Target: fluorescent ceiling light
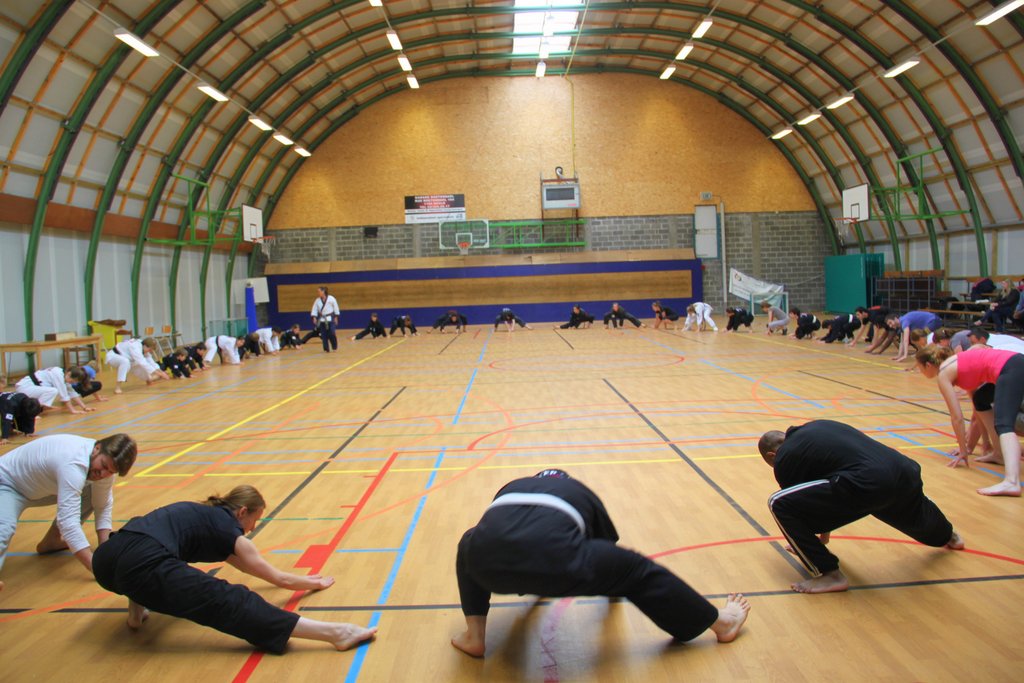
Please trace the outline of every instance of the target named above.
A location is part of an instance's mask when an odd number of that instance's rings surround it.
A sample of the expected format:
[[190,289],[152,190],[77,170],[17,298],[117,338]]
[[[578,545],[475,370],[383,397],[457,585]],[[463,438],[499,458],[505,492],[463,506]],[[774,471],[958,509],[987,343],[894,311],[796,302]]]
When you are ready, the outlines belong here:
[[693,50],[694,46],[693,44],[688,42],[682,47],[676,56],[676,60],[684,60],[690,53]]
[[555,20],[552,14],[549,13],[545,15],[543,23],[543,34],[545,37],[549,37],[553,36],[555,28]]
[[884,74],[884,78],[893,78],[905,72],[919,64],[919,61],[915,60],[909,60],[890,70]]
[[549,53],[568,52],[580,13],[576,10],[583,8],[583,2],[556,0],[549,4],[548,0],[515,0],[514,5],[515,9],[513,30],[514,36],[512,50],[514,54],[539,54],[543,43],[547,43]]
[[664,69],[659,78],[662,80],[666,80],[670,78],[677,68],[673,65],[669,65]]
[[140,53],[147,57],[155,57],[159,55],[158,51],[153,48],[132,33],[126,29],[120,27],[114,30],[114,36]]
[[253,116],[248,118],[248,122],[259,129],[263,131],[268,131],[272,130],[272,127],[261,119],[255,116]]
[[387,31],[386,34],[387,39],[392,48],[397,51],[402,51],[402,45],[397,32],[392,29]]
[[854,99],[854,95],[850,94],[839,98],[830,104],[825,107],[830,110],[836,109],[846,104]]
[[285,146],[290,146],[294,144],[294,141],[279,132],[272,137],[281,144]]
[[786,128],[771,136],[771,139],[778,140],[788,135],[793,132],[793,128]]
[[407,72],[412,71],[412,67],[410,62],[408,58],[403,54],[399,54],[398,61],[402,70]]
[[993,23],[1014,10],[1024,5],[1024,0],[1010,0],[997,8],[975,23],[979,26],[986,26]]
[[546,63],[543,61],[538,61],[535,73],[535,77],[540,78],[544,77],[546,70]]
[[370,7],[371,6],[376,7],[380,7],[384,4],[382,0],[369,0]]
[[300,147],[295,147],[293,150],[295,153],[303,157],[310,157],[311,153],[304,148]]
[[213,87],[203,82],[201,82],[197,88],[206,95],[219,102],[223,102],[228,101],[228,97]]
[[797,124],[802,126],[810,123],[816,120],[823,115],[819,112],[815,112],[798,121],[797,120]]
[[693,35],[694,38],[702,38],[713,25],[713,21],[710,19],[706,19],[700,23],[694,32]]
[[414,75],[410,74],[407,77],[408,86],[412,89],[419,89],[419,85],[418,81]]

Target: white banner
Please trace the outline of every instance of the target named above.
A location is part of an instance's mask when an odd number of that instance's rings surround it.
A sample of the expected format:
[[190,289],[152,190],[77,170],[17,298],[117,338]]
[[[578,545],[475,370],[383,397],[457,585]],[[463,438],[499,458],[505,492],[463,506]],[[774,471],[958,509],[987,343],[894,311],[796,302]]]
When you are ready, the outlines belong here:
[[743,273],[734,268],[730,268],[729,293],[746,301],[757,300],[775,300],[784,292],[784,286],[764,282]]

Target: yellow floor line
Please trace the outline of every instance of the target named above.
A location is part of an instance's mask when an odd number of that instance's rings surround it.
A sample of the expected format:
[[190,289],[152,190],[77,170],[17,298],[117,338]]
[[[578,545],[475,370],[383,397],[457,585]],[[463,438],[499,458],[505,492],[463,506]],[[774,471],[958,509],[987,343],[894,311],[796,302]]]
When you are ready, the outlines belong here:
[[236,429],[283,406],[347,372],[403,343],[404,339],[386,347],[371,355],[358,361],[273,405],[253,414],[205,439],[196,443],[173,455],[147,468],[135,476],[141,477],[152,476],[151,472],[195,450],[208,441],[215,440]]
[[[800,349],[802,350],[827,355],[833,358],[841,358],[857,362],[874,365],[891,369],[899,369],[906,370],[905,365],[903,367],[855,357],[844,354],[833,353],[810,347]],[[751,340],[781,346],[792,349],[792,345],[759,337],[752,335],[748,335],[740,338],[747,338]],[[817,343],[813,341],[809,343]]]

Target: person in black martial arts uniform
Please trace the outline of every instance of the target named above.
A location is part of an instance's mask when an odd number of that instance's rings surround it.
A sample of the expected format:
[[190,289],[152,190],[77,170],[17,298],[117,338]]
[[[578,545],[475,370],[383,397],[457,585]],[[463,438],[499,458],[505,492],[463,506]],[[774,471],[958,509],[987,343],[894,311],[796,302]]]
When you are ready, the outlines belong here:
[[442,316],[437,319],[428,333],[437,330],[444,334],[446,326],[454,326],[457,334],[465,331],[468,321],[466,316],[459,314],[456,310],[452,309]]
[[407,331],[412,336],[417,336],[418,334],[417,329],[410,316],[406,314],[397,316],[393,319],[391,328],[389,332],[390,336],[394,336],[397,330],[401,330],[403,338],[407,335]]
[[240,485],[223,497],[212,496],[204,503],[178,502],[132,519],[96,549],[91,563],[97,582],[105,589],[129,597],[128,627],[141,628],[151,609],[207,626],[246,640],[266,652],[282,653],[290,637],[326,641],[341,651],[373,637],[377,629],[367,629],[351,624],[310,620],[272,605],[246,587],[230,583],[188,565],[192,562],[226,562],[237,569],[282,588],[294,590],[322,590],[334,584],[334,578],[317,575],[303,576],[282,572],[265,561],[254,544],[245,535],[253,530],[266,506],[260,493],[249,485]]
[[43,407],[36,398],[29,397],[24,394],[16,392],[1,392],[0,397],[0,446],[7,445],[15,429],[28,437],[34,436],[35,418],[42,413]]
[[919,464],[899,452],[872,439],[849,425],[829,420],[816,420],[787,430],[766,432],[759,441],[758,448],[766,463],[774,469],[775,478],[782,489],[769,497],[769,508],[793,552],[814,577],[791,585],[795,591],[806,593],[845,591],[848,587],[847,578],[839,568],[839,560],[825,548],[831,531],[870,515],[928,546],[962,549],[965,543],[938,507],[924,493]]
[[613,327],[620,327],[624,326],[624,320],[629,320],[636,327],[642,327],[645,325],[623,308],[617,302],[612,304],[611,309],[603,316],[603,321],[606,328],[610,321]]
[[[288,348],[297,348],[305,343],[301,335],[300,325],[297,323],[292,325],[289,329],[282,333],[280,340],[281,349]],[[309,339],[316,335],[315,329],[309,336]]]
[[655,301],[651,303],[655,320],[653,325],[655,329],[659,328],[664,323],[666,329],[669,329],[668,323],[678,321],[680,315],[669,307],[662,305],[660,301]]
[[509,308],[505,307],[495,319],[494,324],[494,329],[496,332],[500,324],[504,323],[508,332],[512,332],[517,324],[526,329],[533,329],[521,319]]
[[599,595],[628,598],[657,625],[678,640],[692,640],[710,627],[722,643],[735,640],[750,608],[743,595],[730,595],[723,609],[717,609],[673,573],[636,552],[617,546],[618,534],[600,499],[594,492],[561,470],[545,470],[532,477],[514,480],[501,488],[477,525],[466,532],[458,545],[456,568],[461,604],[466,621],[466,631],[452,639],[453,646],[472,656],[484,656],[485,633],[491,593],[532,594],[549,597]]
[[594,321],[594,316],[590,315],[580,305],[573,305],[571,315],[569,321],[557,327],[557,329],[565,329],[572,328],[579,329],[581,326],[590,327]]
[[259,341],[259,336],[254,332],[236,338],[243,343],[238,349],[238,354],[241,361],[245,360],[247,354],[257,357],[262,356],[262,350]]
[[187,361],[190,371],[196,371],[200,372],[205,370],[205,365],[204,358],[207,348],[204,342],[195,343],[197,344],[185,346],[188,356]]
[[823,329],[828,330],[828,333],[821,339],[817,341],[820,343],[833,343],[837,341],[843,342],[848,338],[853,338],[853,333],[861,327],[861,322],[854,314],[840,314],[829,320],[823,321],[821,324]]
[[383,324],[379,319],[378,313],[372,313],[369,321],[363,330],[350,338],[350,341],[360,340],[369,334],[375,339],[379,337],[387,337],[389,336]]
[[798,307],[791,307],[789,311],[789,317],[794,321],[795,329],[793,336],[797,339],[802,339],[804,338],[813,339],[814,332],[821,329],[821,323],[817,317],[809,313],[802,313]]
[[166,372],[171,373],[172,377],[176,379],[184,377],[188,378],[192,377],[188,362],[188,352],[184,347],[180,347],[172,353],[164,356],[160,363],[160,367]]
[[726,328],[726,332],[738,331],[741,325],[746,326],[750,331],[754,316],[745,309],[741,307],[727,307],[726,310],[728,320]]
[[866,352],[870,352],[884,341],[889,332],[885,321],[890,312],[888,308],[883,306],[873,306],[869,308],[856,307],[854,314],[861,322],[862,326],[853,340],[848,345],[854,347],[862,335],[866,332],[865,340],[870,346]]

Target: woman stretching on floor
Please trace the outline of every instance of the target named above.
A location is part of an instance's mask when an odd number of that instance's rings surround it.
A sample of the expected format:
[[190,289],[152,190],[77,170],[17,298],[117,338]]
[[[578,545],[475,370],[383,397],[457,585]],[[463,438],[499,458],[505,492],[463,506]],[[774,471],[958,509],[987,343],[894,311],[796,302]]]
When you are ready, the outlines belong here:
[[272,605],[246,587],[230,583],[190,566],[189,562],[225,562],[239,570],[282,588],[294,590],[321,590],[334,585],[334,578],[317,575],[303,576],[282,572],[265,561],[245,534],[253,531],[266,506],[263,497],[253,486],[240,485],[223,497],[211,496],[204,503],[182,502],[172,504],[132,519],[98,548],[93,557],[93,569],[97,582],[106,589],[129,597],[128,627],[140,628],[151,610],[188,619],[243,639],[259,648],[274,653],[282,653],[290,637],[324,641],[343,651],[374,637],[376,631],[351,624],[318,621],[301,617]]

